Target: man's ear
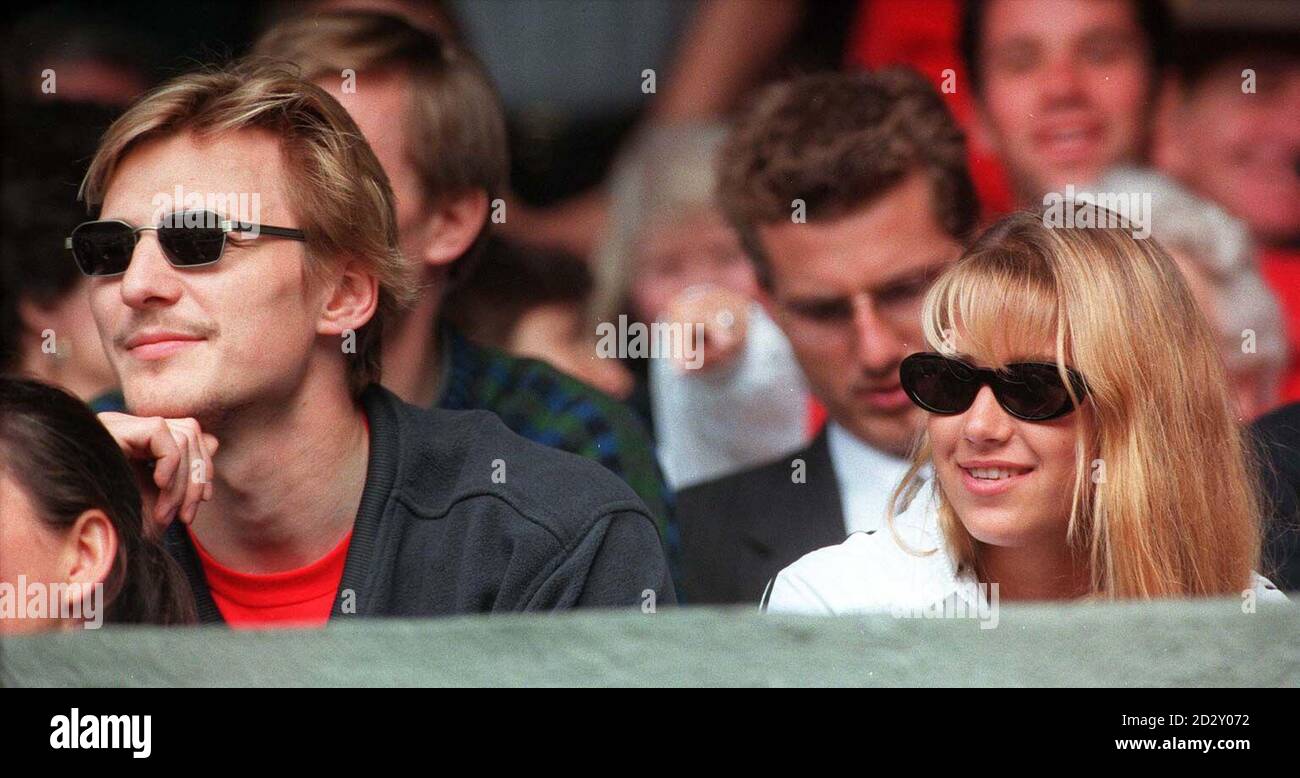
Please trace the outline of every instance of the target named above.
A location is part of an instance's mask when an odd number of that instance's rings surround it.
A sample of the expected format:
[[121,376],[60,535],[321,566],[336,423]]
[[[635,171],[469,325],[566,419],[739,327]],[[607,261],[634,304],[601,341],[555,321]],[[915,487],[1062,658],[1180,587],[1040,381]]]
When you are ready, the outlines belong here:
[[419,246],[411,248],[419,254],[412,258],[431,266],[444,268],[461,257],[470,247],[481,231],[488,217],[489,204],[487,192],[480,188],[444,198],[434,209],[429,218]]
[[119,539],[116,531],[107,515],[101,509],[89,509],[80,514],[66,534],[58,572],[68,583],[86,585],[106,582],[116,559]]
[[970,139],[973,147],[978,151],[996,155],[1000,153],[997,142],[996,132],[990,117],[982,103],[977,99],[972,99],[972,121],[970,129]]
[[1186,96],[1180,81],[1174,75],[1164,77],[1162,88],[1156,94],[1152,108],[1151,160],[1155,168],[1180,178],[1188,168],[1187,152],[1178,126],[1182,108]]
[[782,321],[781,314],[782,312],[778,310],[769,285],[760,281],[756,288],[755,299],[762,307],[767,316],[774,322],[780,323]]
[[379,303],[379,279],[375,274],[356,260],[347,262],[340,274],[330,282],[331,292],[323,307],[316,331],[322,335],[339,336],[348,331],[356,331],[366,324],[374,315]]

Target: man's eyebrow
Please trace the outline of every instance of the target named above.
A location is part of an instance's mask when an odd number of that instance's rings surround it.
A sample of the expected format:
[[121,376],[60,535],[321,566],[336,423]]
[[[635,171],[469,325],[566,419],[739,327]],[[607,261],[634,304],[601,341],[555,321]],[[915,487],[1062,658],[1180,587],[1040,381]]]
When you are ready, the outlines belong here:
[[1136,32],[1122,25],[1110,23],[1089,28],[1075,39],[1085,43],[1092,43],[1101,40],[1117,39],[1122,41],[1136,37]]
[[840,294],[830,294],[822,295],[814,293],[807,295],[793,294],[786,296],[784,301],[786,305],[801,307],[820,307],[847,303],[851,297]]
[[932,281],[950,264],[950,260],[943,258],[935,258],[932,262],[874,285],[871,291],[878,293],[912,285],[924,281]]

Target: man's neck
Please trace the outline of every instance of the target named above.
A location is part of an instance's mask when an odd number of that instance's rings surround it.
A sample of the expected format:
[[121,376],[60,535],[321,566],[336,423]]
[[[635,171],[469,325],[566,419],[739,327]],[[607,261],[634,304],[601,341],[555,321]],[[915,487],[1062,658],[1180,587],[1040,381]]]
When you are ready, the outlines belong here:
[[322,558],[339,543],[354,525],[367,475],[370,444],[365,415],[340,381],[309,380],[289,401],[274,406],[246,408],[206,428],[220,439],[221,447],[214,459],[213,501],[201,505],[191,529],[203,548],[222,564],[244,573],[271,573],[299,568]]
[[416,304],[385,331],[383,350],[383,385],[407,403],[428,409],[436,404],[441,386],[441,347],[437,323],[440,310],[440,290],[426,288]]

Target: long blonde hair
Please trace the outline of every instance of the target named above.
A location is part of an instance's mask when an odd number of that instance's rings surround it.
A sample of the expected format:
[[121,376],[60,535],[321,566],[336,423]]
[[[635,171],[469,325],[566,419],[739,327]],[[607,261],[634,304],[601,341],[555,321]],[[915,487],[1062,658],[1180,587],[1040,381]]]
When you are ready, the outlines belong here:
[[[1075,413],[1076,465],[1067,538],[1076,555],[1090,565],[1092,595],[1104,598],[1222,595],[1244,591],[1259,560],[1261,507],[1252,453],[1237,422],[1217,342],[1171,257],[1153,240],[1135,240],[1126,227],[1048,227],[1042,213],[1018,213],[993,225],[938,279],[927,295],[923,315],[926,342],[937,351],[952,351],[954,332],[961,341],[961,351],[980,364],[996,367],[1026,346],[1052,342],[1063,377],[1066,364],[1082,373],[1088,385],[1088,413]],[[979,546],[959,521],[936,478],[935,494],[942,533],[958,564],[979,572]],[[924,481],[920,473],[932,458],[928,436],[920,437],[911,467],[891,499],[890,520],[917,495]],[[1115,215],[1096,206],[1081,204],[1070,207],[1095,209],[1096,225]]]

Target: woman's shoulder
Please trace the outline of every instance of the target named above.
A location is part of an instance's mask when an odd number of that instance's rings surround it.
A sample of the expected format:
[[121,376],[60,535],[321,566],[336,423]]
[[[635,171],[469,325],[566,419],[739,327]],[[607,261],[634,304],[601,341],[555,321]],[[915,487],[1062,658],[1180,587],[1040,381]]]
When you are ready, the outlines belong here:
[[893,567],[887,564],[886,530],[853,532],[842,543],[812,551],[781,571],[772,585],[765,607],[768,612],[833,614],[862,609],[878,594],[882,567]]
[[917,510],[909,509],[895,518],[893,528],[852,533],[842,543],[810,552],[780,572],[771,587],[765,606],[767,612],[784,613],[838,614],[885,611],[904,606],[923,605],[942,599],[957,589],[958,581],[954,565],[922,507]]
[[1252,573],[1252,584],[1251,589],[1258,599],[1267,602],[1289,602],[1289,598],[1271,581],[1258,573]]

